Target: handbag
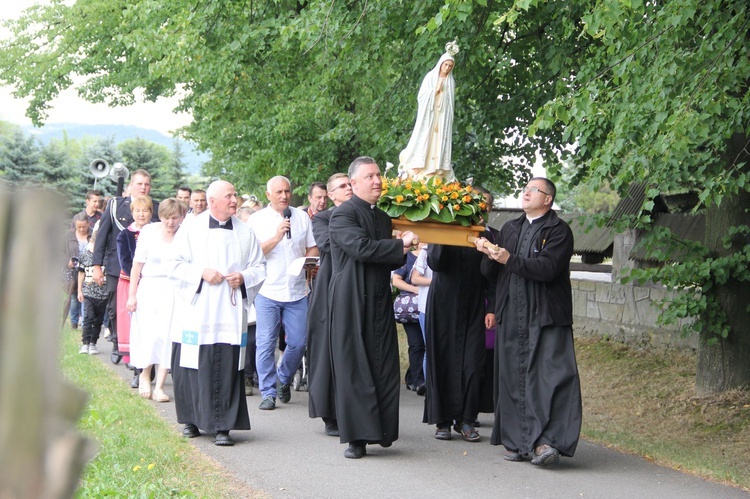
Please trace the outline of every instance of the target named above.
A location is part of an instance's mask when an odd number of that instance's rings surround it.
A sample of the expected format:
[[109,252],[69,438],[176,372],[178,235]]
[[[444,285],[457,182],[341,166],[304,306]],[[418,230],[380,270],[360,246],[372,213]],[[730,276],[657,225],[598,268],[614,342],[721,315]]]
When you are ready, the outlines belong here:
[[417,294],[409,292],[403,291],[396,297],[394,304],[394,315],[397,322],[404,323],[418,322],[419,316]]

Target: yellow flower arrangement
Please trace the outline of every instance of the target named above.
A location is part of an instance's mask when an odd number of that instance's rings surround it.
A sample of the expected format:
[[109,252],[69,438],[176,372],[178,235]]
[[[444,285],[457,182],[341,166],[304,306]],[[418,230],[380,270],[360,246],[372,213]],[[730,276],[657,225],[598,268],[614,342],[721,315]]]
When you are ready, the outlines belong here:
[[463,226],[477,225],[483,223],[482,215],[485,205],[483,196],[470,185],[463,185],[458,182],[445,183],[440,177],[433,177],[425,181],[384,177],[381,196],[377,205],[391,217],[396,218],[404,216],[411,221],[419,221],[430,219],[445,223],[457,223]]

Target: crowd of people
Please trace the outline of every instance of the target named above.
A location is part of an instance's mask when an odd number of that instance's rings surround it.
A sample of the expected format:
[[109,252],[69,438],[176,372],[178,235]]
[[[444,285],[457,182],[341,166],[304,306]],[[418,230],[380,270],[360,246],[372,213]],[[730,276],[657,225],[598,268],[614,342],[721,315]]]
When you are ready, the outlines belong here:
[[[135,371],[131,384],[143,398],[171,402],[163,387],[171,372],[177,418],[187,438],[213,434],[216,446],[234,445],[230,431],[251,429],[247,401],[256,382],[261,395],[259,409],[270,411],[291,401],[292,383],[302,364],[306,365],[310,417],[322,419],[324,433],[346,443],[345,458],[366,457],[368,444],[389,447],[398,439],[401,383],[396,324],[401,323],[407,335],[409,365],[403,383],[424,399],[424,423],[433,426],[436,440],[451,440],[454,432],[467,442],[480,442],[478,412],[495,413],[490,443],[506,447],[505,459],[546,467],[575,452],[581,425],[581,395],[572,337],[572,303],[569,264],[573,249],[572,231],[554,212],[555,185],[546,178],[532,178],[522,192],[523,215],[497,230],[488,228],[473,248],[420,243],[418,235],[409,231],[393,235],[390,217],[376,206],[382,190],[381,171],[373,157],[355,158],[346,172],[309,185],[307,206],[292,207],[292,184],[284,175],[267,180],[265,207],[255,196],[239,196],[231,183],[217,179],[204,190],[179,187],[175,196],[157,203],[150,198],[150,174],[136,169],[124,195],[104,201],[99,191],[88,191],[85,209],[74,217],[66,244],[70,325],[77,329],[82,315],[82,354],[96,354],[102,327],[107,327],[116,352]],[[491,193],[482,190],[490,207]]]

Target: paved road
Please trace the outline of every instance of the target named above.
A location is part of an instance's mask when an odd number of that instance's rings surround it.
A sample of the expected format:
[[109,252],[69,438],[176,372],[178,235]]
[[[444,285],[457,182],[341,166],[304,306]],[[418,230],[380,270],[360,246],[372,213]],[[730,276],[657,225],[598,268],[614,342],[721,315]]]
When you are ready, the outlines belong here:
[[[260,411],[257,407],[261,400],[257,393],[247,398],[253,430],[231,432],[237,444],[233,447],[216,447],[210,435],[190,440],[199,450],[213,458],[254,489],[277,498],[357,498],[364,497],[435,498],[486,497],[517,498],[689,498],[750,498],[745,492],[652,464],[641,458],[624,454],[581,440],[575,458],[563,458],[558,466],[546,470],[531,466],[528,462],[513,463],[502,460],[502,447],[490,446],[489,439],[492,415],[480,414],[482,442],[468,443],[456,437],[451,441],[438,441],[433,438],[434,428],[421,423],[424,398],[404,389],[401,394],[400,417],[400,439],[389,449],[368,445],[368,456],[358,461],[343,458],[345,447],[338,439],[324,435],[322,421],[308,418],[306,392],[293,392],[290,404],[279,404],[275,411]],[[114,366],[109,360],[109,342],[99,341],[103,353],[97,356],[125,379],[130,379],[131,373],[122,365]],[[167,421],[174,423],[176,433],[182,429],[176,422],[173,403],[159,404],[152,402]],[[172,396],[171,378],[165,391]]]

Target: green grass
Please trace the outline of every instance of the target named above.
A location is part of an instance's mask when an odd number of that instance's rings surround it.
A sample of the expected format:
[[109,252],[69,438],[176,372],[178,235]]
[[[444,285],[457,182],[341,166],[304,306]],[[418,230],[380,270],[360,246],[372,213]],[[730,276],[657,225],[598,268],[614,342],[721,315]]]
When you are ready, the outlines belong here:
[[258,495],[197,450],[187,440],[180,436],[179,429],[163,420],[150,402],[141,399],[118,375],[108,368],[97,358],[78,354],[80,332],[67,328],[63,332],[61,365],[65,378],[89,394],[89,402],[79,422],[79,430],[98,444],[98,454],[85,468],[76,497],[139,497],[150,498],[173,497],[250,497]]
[[588,439],[630,453],[640,455],[656,463],[750,490],[750,468],[747,464],[747,457],[750,453],[750,390],[736,390],[709,396],[699,396],[695,391],[696,355],[672,351],[652,351],[628,347],[615,342],[577,339],[576,344],[584,407],[582,434]]

